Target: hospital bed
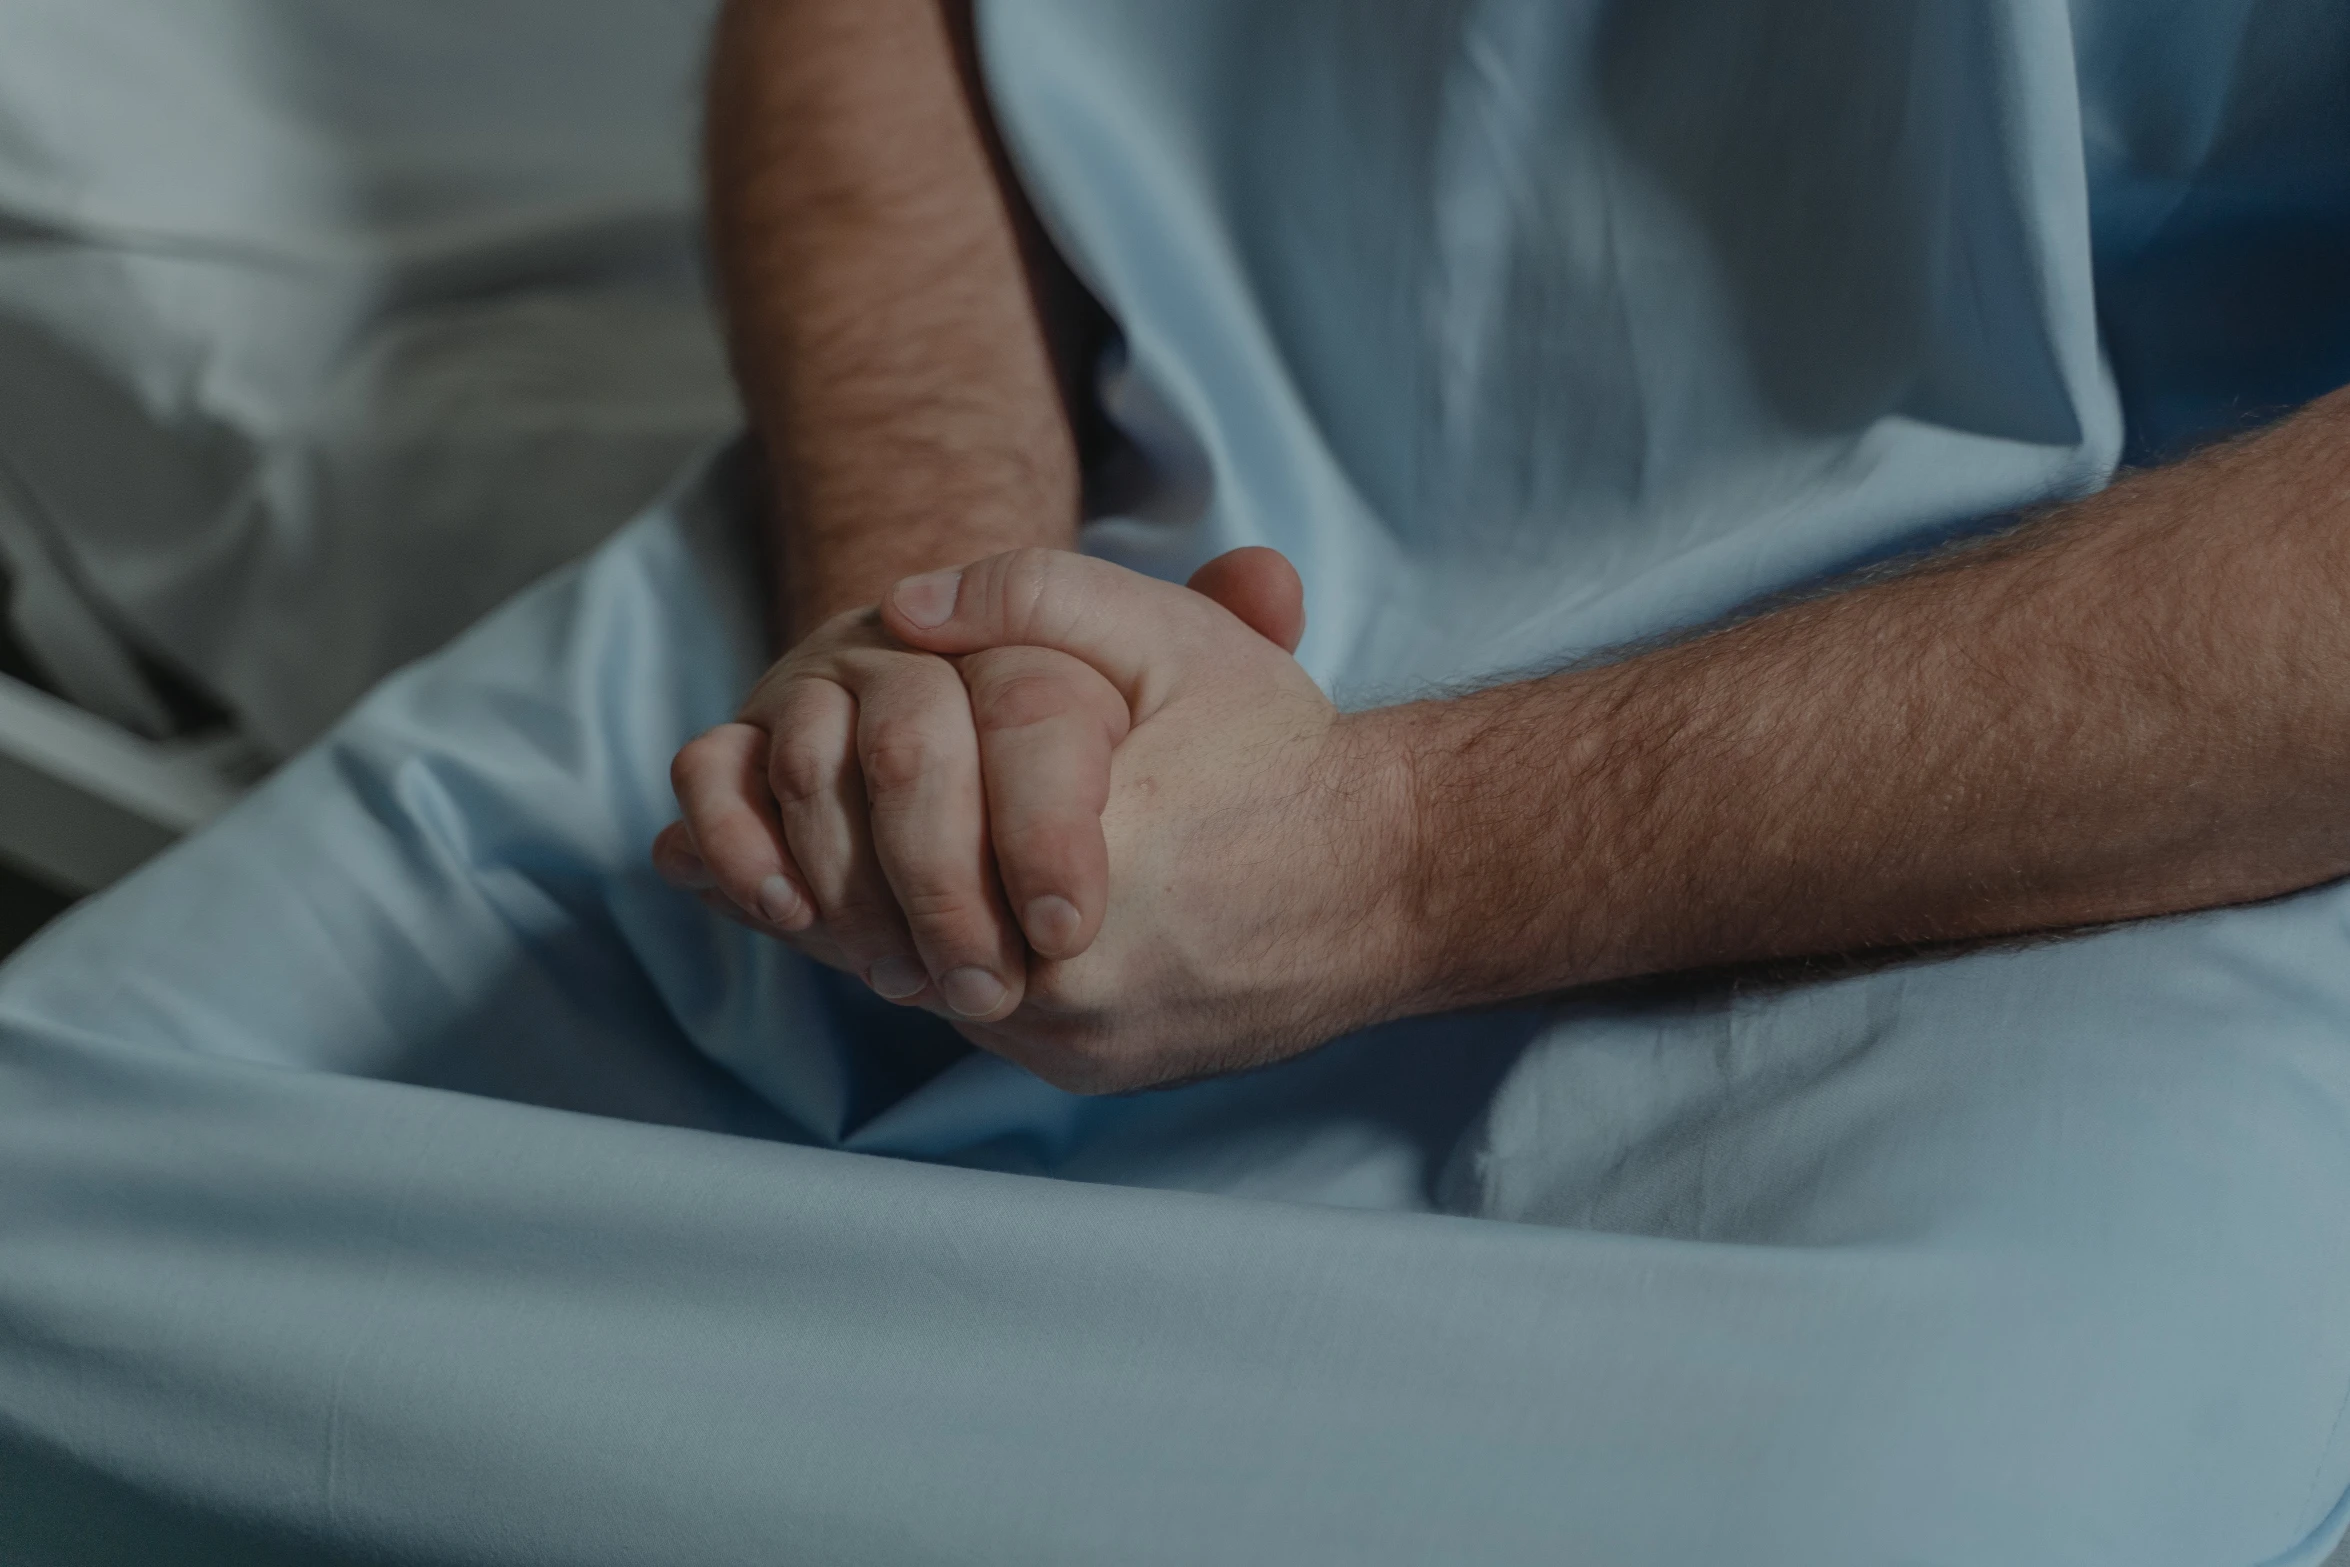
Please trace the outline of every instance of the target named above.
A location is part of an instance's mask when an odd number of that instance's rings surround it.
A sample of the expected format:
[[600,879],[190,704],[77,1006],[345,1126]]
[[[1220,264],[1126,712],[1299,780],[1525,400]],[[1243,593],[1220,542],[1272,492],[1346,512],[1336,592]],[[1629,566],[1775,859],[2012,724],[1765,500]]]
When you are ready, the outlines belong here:
[[223,811],[244,789],[258,760],[245,739],[231,732],[178,743],[146,740],[13,676],[0,676],[0,860],[67,894],[80,894],[105,886]]

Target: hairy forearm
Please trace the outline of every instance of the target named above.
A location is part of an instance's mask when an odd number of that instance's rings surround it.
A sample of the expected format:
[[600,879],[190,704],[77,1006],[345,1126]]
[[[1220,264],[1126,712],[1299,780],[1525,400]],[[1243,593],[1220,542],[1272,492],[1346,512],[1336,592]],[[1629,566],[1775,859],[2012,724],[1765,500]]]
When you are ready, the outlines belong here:
[[705,143],[713,248],[733,364],[772,477],[779,640],[787,642],[838,610],[870,603],[897,577],[1023,545],[1071,546],[1079,499],[1074,448],[1020,234],[1026,213],[992,153],[991,134],[970,70],[966,0],[729,0],[714,39]]
[[2335,394],[2265,434],[2126,481],[1993,542],[1618,664],[1366,715],[1358,720],[1408,780],[1411,1009],[1504,999],[1648,973],[2055,929],[2257,899],[2350,873],[2350,394]]

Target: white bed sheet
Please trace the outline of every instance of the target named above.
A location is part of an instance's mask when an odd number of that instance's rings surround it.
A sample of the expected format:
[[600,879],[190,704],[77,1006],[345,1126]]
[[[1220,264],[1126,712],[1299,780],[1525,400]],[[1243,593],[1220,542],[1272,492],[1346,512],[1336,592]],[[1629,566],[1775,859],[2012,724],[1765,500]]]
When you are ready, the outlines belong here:
[[[316,734],[382,673],[438,645],[520,586],[604,537],[738,418],[700,282],[690,137],[709,7],[705,0],[20,0],[0,19],[0,504],[23,578],[195,677],[267,750],[285,754]],[[70,668],[83,653],[57,626],[74,615],[20,606],[24,633],[76,694],[134,728],[158,721],[95,676]]]

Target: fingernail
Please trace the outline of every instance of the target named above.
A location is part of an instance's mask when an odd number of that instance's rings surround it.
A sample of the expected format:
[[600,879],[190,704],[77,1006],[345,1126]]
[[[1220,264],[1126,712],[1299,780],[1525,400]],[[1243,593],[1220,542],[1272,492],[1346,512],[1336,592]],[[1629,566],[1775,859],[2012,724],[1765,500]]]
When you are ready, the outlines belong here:
[[704,891],[715,885],[715,880],[704,861],[691,850],[675,849],[665,855],[659,868],[666,879],[685,890]]
[[767,877],[757,889],[757,899],[761,913],[770,922],[779,925],[788,925],[798,917],[802,909],[802,901],[789,880],[779,874]]
[[941,993],[954,1011],[968,1017],[983,1016],[999,1007],[1006,993],[1004,985],[991,973],[979,967],[961,967],[950,971],[940,982]]
[[888,1000],[899,1000],[917,994],[928,982],[926,972],[921,965],[904,956],[893,956],[877,961],[868,972],[866,980],[875,993]]
[[910,577],[898,583],[893,591],[893,601],[902,614],[915,625],[926,629],[938,627],[953,615],[958,595],[961,575],[960,570],[945,570]]
[[1057,895],[1043,895],[1031,900],[1023,913],[1023,926],[1031,941],[1041,949],[1062,950],[1074,942],[1080,923],[1080,913],[1070,900]]

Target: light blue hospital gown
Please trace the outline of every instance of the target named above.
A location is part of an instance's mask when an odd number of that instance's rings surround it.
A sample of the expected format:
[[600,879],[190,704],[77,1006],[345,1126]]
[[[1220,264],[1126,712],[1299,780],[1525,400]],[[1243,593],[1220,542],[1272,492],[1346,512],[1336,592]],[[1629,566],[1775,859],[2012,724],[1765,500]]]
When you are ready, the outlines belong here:
[[[1796,989],[1430,1021],[1376,1031],[1251,1078],[1116,1102],[1073,1101],[703,913],[646,871],[673,747],[726,712],[759,661],[735,470],[722,460],[608,547],[394,682],[226,821],[65,921],[0,974],[0,1557],[12,1563],[1523,1562],[2315,1566],[2350,1519],[2350,888]],[[1242,541],[1285,548],[1310,585],[1309,667],[1353,701],[1583,654],[1970,527],[2350,381],[2350,7],[2310,3],[1457,0],[1404,7],[1321,0],[997,0],[982,18],[998,113],[1047,221],[1125,329],[1104,393],[1133,448],[1089,547],[1167,574]]]

